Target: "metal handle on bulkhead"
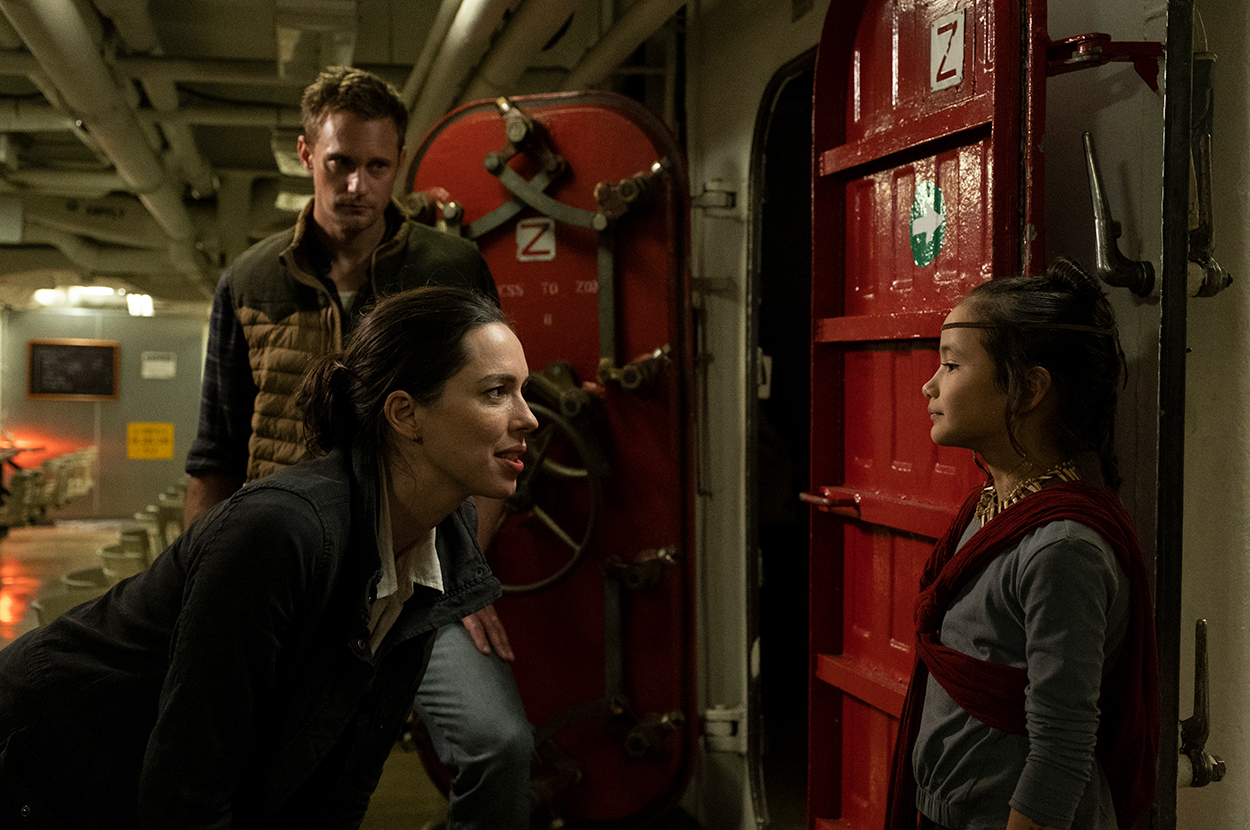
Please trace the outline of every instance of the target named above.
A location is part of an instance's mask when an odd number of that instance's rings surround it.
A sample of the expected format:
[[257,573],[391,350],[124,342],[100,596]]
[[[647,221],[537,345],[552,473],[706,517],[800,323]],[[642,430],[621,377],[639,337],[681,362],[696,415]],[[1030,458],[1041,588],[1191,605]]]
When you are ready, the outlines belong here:
[[1214,53],[1204,52],[1193,54],[1191,133],[1191,194],[1188,263],[1188,294],[1197,297],[1211,297],[1231,285],[1232,277],[1214,258],[1214,225],[1212,207],[1212,175],[1213,85]]
[[1209,715],[1209,692],[1206,638],[1207,620],[1201,619],[1196,621],[1195,644],[1195,676],[1193,714],[1180,722],[1181,742],[1177,785],[1181,788],[1190,787],[1197,788],[1222,780],[1226,772],[1226,765],[1220,757],[1208,753],[1205,749],[1205,744],[1210,732]]
[[1117,240],[1121,235],[1121,224],[1113,219],[1096,157],[1092,134],[1087,131],[1082,134],[1094,215],[1095,247],[1095,274],[1107,284],[1116,287],[1127,287],[1135,294],[1142,297],[1149,296],[1154,288],[1155,278],[1154,266],[1149,262],[1129,260],[1119,249]]

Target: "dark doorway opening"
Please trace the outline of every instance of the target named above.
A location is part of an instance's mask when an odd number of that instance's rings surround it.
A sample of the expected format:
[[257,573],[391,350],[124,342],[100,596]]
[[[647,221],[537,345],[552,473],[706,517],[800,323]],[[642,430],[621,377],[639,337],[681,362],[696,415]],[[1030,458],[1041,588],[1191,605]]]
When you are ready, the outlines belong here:
[[753,617],[760,666],[752,684],[753,724],[761,739],[756,744],[756,805],[774,830],[806,829],[809,514],[797,495],[808,487],[810,429],[812,100],[815,51],[784,67],[773,80],[757,125],[752,186],[758,197],[755,217],[753,360],[761,386],[747,430],[754,444],[751,513],[756,555],[752,564],[759,587]]

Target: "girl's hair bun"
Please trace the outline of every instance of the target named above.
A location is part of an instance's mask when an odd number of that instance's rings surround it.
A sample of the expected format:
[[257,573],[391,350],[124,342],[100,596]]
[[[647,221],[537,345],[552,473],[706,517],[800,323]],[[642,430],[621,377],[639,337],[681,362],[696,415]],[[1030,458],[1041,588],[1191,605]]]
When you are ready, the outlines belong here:
[[1045,274],[1056,290],[1066,290],[1076,298],[1090,302],[1095,302],[1106,295],[1100,283],[1079,264],[1073,260],[1061,257],[1053,262]]

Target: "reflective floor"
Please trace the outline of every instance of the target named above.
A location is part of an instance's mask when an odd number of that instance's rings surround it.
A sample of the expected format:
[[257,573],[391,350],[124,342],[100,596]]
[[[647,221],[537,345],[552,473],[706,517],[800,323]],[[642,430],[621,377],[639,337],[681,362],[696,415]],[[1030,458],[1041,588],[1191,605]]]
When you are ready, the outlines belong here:
[[52,525],[14,528],[0,540],[0,648],[38,625],[37,615],[30,605],[41,590],[57,592],[61,591],[60,576],[81,570],[101,566],[99,551],[102,546],[117,542],[122,523],[113,522],[63,522]]
[[[83,597],[90,597],[92,588],[70,588],[63,583],[61,576],[101,567],[100,547],[118,542],[121,521],[101,522],[61,522],[46,526],[14,528],[0,540],[0,649],[39,625],[38,615],[31,604],[38,596],[47,610],[63,607],[77,599],[70,591],[84,591]],[[363,830],[430,830],[445,819],[446,802],[425,773],[418,756],[396,748],[391,755],[362,826]]]

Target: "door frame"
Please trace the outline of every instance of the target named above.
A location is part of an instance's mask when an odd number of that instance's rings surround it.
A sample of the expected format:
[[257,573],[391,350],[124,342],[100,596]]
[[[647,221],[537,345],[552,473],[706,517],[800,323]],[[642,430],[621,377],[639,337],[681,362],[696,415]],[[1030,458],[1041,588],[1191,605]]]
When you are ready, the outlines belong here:
[[[769,81],[757,112],[751,146],[748,179],[750,225],[747,240],[747,263],[746,286],[749,303],[745,329],[745,367],[748,395],[745,407],[745,452],[744,456],[745,506],[745,550],[748,689],[747,702],[747,745],[750,792],[757,827],[765,828],[771,825],[764,779],[764,729],[760,663],[760,626],[759,587],[763,580],[760,544],[758,430],[760,422],[759,394],[753,394],[762,370],[759,358],[760,336],[759,316],[763,290],[762,282],[764,217],[762,208],[767,173],[765,149],[776,108],[785,88],[803,74],[815,72],[817,48],[813,47],[780,67]],[[804,228],[810,248],[811,200],[806,199],[808,221]],[[810,296],[811,273],[809,268],[805,275]]]

